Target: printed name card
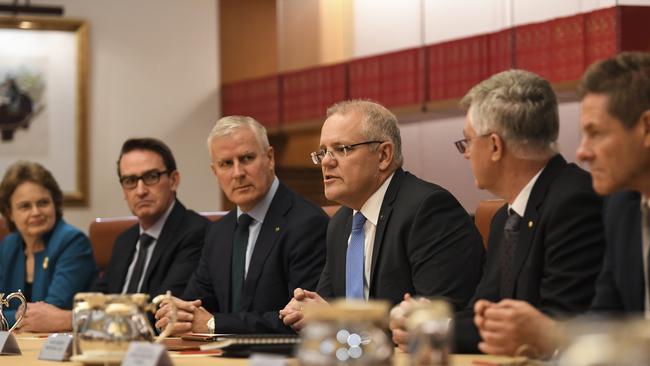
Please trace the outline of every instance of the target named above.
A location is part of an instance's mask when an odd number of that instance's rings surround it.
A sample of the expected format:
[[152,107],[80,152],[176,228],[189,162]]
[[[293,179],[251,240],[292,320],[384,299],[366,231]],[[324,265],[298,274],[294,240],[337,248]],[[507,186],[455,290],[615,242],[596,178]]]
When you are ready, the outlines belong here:
[[252,354],[249,361],[249,366],[288,366],[287,359],[285,356],[270,354]]
[[122,363],[122,366],[172,366],[173,364],[165,347],[161,344],[142,342],[132,342]]
[[4,331],[0,331],[0,355],[20,355],[22,354],[15,338],[11,332]]
[[48,337],[41,350],[38,357],[40,360],[61,361],[68,361],[72,352],[72,344],[73,338],[71,334],[67,333],[55,333]]

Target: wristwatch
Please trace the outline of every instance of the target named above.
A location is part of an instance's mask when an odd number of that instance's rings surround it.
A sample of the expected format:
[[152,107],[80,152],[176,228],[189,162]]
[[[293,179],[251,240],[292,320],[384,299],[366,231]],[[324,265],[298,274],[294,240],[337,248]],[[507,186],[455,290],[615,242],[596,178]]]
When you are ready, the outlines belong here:
[[215,321],[214,317],[211,317],[206,324],[209,331],[209,333],[215,334]]

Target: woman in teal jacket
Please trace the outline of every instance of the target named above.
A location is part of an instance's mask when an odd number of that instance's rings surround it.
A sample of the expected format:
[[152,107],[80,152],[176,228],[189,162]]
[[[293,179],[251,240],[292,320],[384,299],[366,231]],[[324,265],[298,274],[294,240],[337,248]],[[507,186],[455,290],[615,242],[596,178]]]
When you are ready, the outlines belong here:
[[[47,317],[30,311],[30,306],[36,311],[42,302],[64,309],[71,309],[74,294],[87,290],[95,276],[96,268],[93,257],[91,244],[86,235],[62,219],[62,207],[63,195],[57,183],[50,172],[39,164],[31,162],[17,162],[7,170],[0,186],[0,211],[12,232],[0,244],[0,292],[7,293],[21,290],[28,300],[27,315],[19,327],[32,332],[44,331],[48,330]],[[19,302],[13,300],[11,306],[3,310],[4,315],[10,325],[14,325]]]

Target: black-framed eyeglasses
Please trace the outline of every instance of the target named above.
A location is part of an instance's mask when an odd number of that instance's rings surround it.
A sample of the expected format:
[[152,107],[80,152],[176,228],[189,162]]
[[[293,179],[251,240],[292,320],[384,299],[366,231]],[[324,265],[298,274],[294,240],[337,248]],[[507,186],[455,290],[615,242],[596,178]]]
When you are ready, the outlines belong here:
[[345,157],[357,146],[379,143],[380,144],[385,141],[372,140],[353,144],[345,145],[341,145],[332,147],[332,150],[327,150],[323,149],[310,153],[312,161],[315,165],[321,165],[325,155],[329,155],[332,160],[337,160],[338,158]]
[[120,182],[122,186],[126,189],[132,189],[136,187],[140,179],[147,186],[151,186],[158,183],[162,175],[172,173],[168,170],[162,171],[151,170],[146,172],[143,174],[138,176],[134,175],[129,175],[120,177]]
[[463,154],[466,152],[470,145],[472,140],[479,138],[485,137],[490,135],[493,132],[488,132],[488,133],[469,138],[465,138],[455,141],[454,144],[460,153]]

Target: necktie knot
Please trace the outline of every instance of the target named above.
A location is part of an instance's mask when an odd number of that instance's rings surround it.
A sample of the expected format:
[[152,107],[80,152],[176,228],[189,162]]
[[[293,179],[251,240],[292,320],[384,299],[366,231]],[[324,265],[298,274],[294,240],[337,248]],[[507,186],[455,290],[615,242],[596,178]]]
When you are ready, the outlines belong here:
[[509,215],[506,221],[504,229],[508,231],[518,231],[522,217],[518,215],[515,211],[511,210],[509,210]]
[[237,219],[237,224],[233,240],[232,256],[231,261],[231,312],[237,312],[241,310],[241,302],[243,285],[245,280],[246,257],[249,235],[249,227],[253,220],[251,216],[243,212]]
[[146,233],[142,233],[140,236],[140,240],[139,238],[141,248],[147,248],[153,243],[154,239],[153,237]]
[[246,229],[249,227],[253,220],[253,218],[249,215],[245,213],[243,213],[238,217],[237,224],[238,228],[242,229]]
[[352,228],[353,231],[362,230],[366,220],[365,216],[360,212],[362,211],[358,211],[353,217],[353,221]]
[[[139,248],[137,251],[137,256],[135,262],[127,288],[127,293],[134,293],[138,292],[142,289],[140,284],[145,274],[145,267],[148,247],[152,244],[155,238],[148,234],[143,232],[139,238]],[[144,284],[141,286],[145,286]]]

